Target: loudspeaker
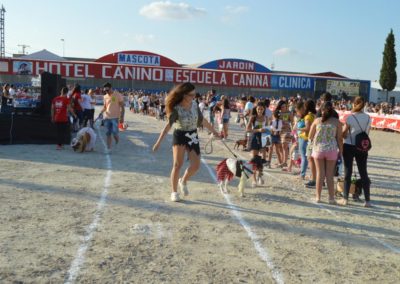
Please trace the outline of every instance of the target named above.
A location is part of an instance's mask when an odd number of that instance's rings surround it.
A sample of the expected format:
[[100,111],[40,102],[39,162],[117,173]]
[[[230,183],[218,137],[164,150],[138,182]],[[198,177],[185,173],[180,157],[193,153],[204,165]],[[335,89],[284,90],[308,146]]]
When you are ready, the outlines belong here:
[[[0,145],[15,144],[57,144],[57,133],[55,125],[50,121],[50,117],[39,114],[26,115],[26,114],[21,115],[3,114],[0,113]],[[70,131],[68,136],[64,142],[67,145],[71,142]]]
[[52,74],[48,72],[43,72],[41,75],[41,102],[40,113],[43,115],[50,116],[51,110],[51,103],[53,99],[54,98],[59,95],[62,87],[67,85],[66,84],[66,80],[61,77],[61,75],[53,74]]

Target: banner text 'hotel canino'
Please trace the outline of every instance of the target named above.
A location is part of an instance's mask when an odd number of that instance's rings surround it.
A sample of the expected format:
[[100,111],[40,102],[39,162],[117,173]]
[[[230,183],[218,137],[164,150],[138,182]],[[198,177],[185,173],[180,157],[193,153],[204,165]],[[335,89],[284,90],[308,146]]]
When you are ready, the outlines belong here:
[[221,86],[245,87],[260,88],[270,88],[270,77],[268,74],[237,72],[231,72],[207,70],[200,70],[180,68],[153,67],[149,66],[139,66],[100,64],[93,63],[93,64],[54,62],[37,61],[33,65],[33,74],[38,75],[44,71],[61,75],[66,77],[83,78],[90,78],[113,79],[170,82],[179,83],[189,81],[196,84],[201,84]]

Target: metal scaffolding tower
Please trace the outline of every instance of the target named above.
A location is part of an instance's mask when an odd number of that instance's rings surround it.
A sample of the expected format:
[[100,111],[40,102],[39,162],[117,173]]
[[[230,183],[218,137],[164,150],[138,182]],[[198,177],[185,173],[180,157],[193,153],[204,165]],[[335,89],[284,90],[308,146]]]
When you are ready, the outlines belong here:
[[4,25],[5,21],[5,13],[6,11],[3,5],[2,6],[0,12],[0,57],[4,58],[5,56],[5,29]]

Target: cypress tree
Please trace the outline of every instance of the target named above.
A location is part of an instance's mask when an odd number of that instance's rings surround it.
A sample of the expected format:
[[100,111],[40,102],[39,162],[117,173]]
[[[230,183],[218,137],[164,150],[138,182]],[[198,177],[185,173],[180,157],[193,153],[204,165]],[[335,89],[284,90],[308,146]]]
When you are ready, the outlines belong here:
[[392,28],[387,37],[383,53],[383,60],[381,69],[380,74],[380,84],[382,88],[387,91],[386,97],[386,101],[388,101],[388,92],[393,90],[396,86],[397,78],[396,70],[397,62],[395,48],[395,40]]

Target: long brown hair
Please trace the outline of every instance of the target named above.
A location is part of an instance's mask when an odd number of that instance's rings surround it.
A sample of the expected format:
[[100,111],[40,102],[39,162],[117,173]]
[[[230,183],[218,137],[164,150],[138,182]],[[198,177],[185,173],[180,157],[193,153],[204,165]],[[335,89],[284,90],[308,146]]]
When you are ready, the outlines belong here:
[[329,118],[333,117],[334,113],[334,109],[332,103],[329,101],[323,103],[320,110],[321,110],[321,121],[324,122],[328,120]]
[[304,107],[305,107],[304,113],[302,117],[303,118],[310,113],[313,113],[315,115],[317,113],[315,103],[313,100],[310,99],[308,100],[304,103]]
[[362,111],[365,105],[365,101],[363,97],[359,96],[357,96],[354,100],[353,105],[352,112],[358,112]]
[[166,98],[165,103],[166,112],[167,116],[173,111],[174,107],[180,103],[183,100],[184,96],[194,90],[195,90],[195,86],[192,84],[188,82],[186,82],[178,85],[171,90]]

